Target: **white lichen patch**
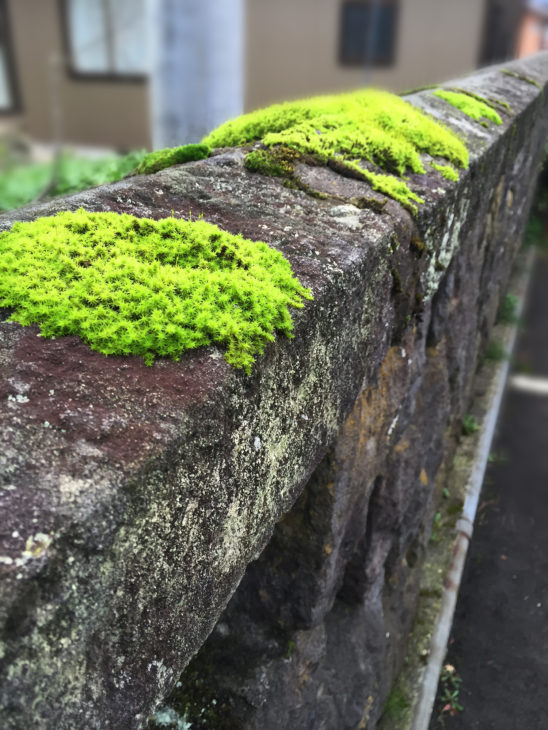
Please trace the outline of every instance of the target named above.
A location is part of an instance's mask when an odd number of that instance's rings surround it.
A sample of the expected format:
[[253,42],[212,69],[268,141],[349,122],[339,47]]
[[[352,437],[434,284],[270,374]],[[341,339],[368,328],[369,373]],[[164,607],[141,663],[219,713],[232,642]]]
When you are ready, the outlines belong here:
[[363,225],[360,215],[360,209],[351,204],[337,205],[330,209],[329,214],[332,217],[336,219],[339,225],[349,228],[352,230],[356,230],[362,227]]
[[397,424],[399,419],[399,415],[396,415],[391,424],[388,430],[387,435],[389,437],[391,436]]
[[29,398],[27,396],[20,394],[16,394],[15,396],[11,395],[8,395],[8,402],[13,403],[24,404],[29,402]]
[[31,560],[38,559],[45,555],[53,540],[53,536],[39,532],[34,535],[27,538],[24,551],[16,558],[12,558],[8,556],[0,556],[0,564],[8,566],[22,567]]
[[79,478],[75,478],[65,474],[61,474],[58,481],[60,493],[64,501],[68,502],[78,500],[81,495],[89,491],[90,487],[89,481]]
[[[467,191],[463,191],[460,205],[457,211],[450,214],[442,241],[436,253],[431,257],[428,269],[423,274],[422,281],[425,293],[425,301],[430,300],[438,288],[441,280],[460,244],[460,232],[463,224],[466,219],[470,202],[468,198]],[[435,241],[428,230],[424,240],[429,250],[436,251]]]
[[192,725],[188,723],[185,717],[176,712],[173,708],[167,707],[162,707],[150,718],[158,727],[167,728],[171,730],[191,730]]

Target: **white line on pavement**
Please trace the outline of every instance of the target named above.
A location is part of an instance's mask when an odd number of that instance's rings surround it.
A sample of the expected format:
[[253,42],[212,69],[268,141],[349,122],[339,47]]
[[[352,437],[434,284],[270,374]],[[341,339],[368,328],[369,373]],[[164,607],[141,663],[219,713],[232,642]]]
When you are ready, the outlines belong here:
[[510,387],[517,390],[541,396],[548,396],[548,378],[536,377],[521,375],[515,375],[510,378]]

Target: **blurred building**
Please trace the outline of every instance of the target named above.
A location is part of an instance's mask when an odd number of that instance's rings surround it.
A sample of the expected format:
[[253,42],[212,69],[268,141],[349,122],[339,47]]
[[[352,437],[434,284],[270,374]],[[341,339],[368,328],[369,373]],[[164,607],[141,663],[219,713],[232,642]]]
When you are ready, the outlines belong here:
[[517,56],[521,58],[548,48],[548,0],[535,0],[537,1],[528,3],[524,12],[518,38]]
[[526,0],[487,0],[485,7],[485,16],[479,63],[480,67],[505,61],[516,56],[518,33],[526,7]]
[[[170,122],[180,143],[199,136],[201,109],[213,98],[211,114],[202,113],[204,129],[234,113],[289,98],[374,84],[396,90],[433,83],[465,73],[481,64],[514,56],[522,2],[518,0],[229,0],[0,0],[0,124],[21,127],[33,140],[49,143],[61,140],[69,144],[101,146],[122,149],[139,148],[169,137],[154,128]],[[186,114],[196,118],[187,132],[175,123]],[[230,94],[241,97],[230,103],[222,95],[222,90],[241,89]],[[240,17],[234,8],[241,8],[241,30],[234,26]],[[156,47],[151,66],[149,46]],[[161,17],[159,29],[150,19]],[[233,42],[226,54],[222,47]],[[244,60],[238,66],[238,51]]]

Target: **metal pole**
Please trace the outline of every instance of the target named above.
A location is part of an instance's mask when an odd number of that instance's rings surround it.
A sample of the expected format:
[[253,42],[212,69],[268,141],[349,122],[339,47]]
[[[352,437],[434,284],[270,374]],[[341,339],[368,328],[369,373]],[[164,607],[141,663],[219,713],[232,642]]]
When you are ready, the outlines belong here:
[[153,144],[155,149],[198,141],[213,128],[223,122],[242,113],[244,93],[244,0],[149,0],[148,24],[151,49],[151,113]]

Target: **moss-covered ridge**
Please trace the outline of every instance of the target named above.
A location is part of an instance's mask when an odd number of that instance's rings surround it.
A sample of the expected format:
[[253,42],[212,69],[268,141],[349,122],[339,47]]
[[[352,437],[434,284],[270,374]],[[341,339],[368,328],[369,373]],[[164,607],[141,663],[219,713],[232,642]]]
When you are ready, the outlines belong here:
[[483,100],[478,95],[456,91],[452,91],[440,89],[434,92],[434,96],[442,99],[474,120],[479,121],[485,119],[490,121],[497,125],[502,125],[502,119],[491,103],[487,100]]
[[[367,180],[373,188],[392,197],[414,212],[417,203],[425,202],[411,190],[403,176],[409,172],[424,174],[425,168],[420,155],[424,153],[446,160],[453,168],[466,168],[468,164],[468,152],[462,141],[450,130],[399,97],[384,91],[367,89],[361,91],[279,104],[247,114],[225,123],[205,137],[202,142],[211,147],[246,145],[260,140],[267,149],[277,153],[276,164],[270,170],[271,174],[283,174],[283,165],[280,161],[279,149],[289,150],[313,160],[318,164],[336,164],[338,170]],[[253,165],[257,170],[257,159],[252,158]],[[262,164],[263,171],[267,171],[267,164]]]
[[277,330],[292,337],[292,323],[289,307],[303,307],[303,300],[313,296],[294,276],[289,263],[282,254],[261,242],[253,242],[226,232],[202,220],[188,222],[172,218],[157,221],[112,213],[90,213],[81,209],[14,225],[9,231],[0,234],[0,306],[14,310],[11,319],[23,325],[39,324],[42,336],[78,335],[94,349],[104,354],[141,355],[149,365],[156,356],[168,356],[177,360],[184,350],[212,344],[226,346],[228,362],[249,372],[256,354],[262,352]]
[[154,173],[176,164],[180,164],[184,163],[208,158],[211,151],[207,145],[201,144],[189,144],[181,146],[157,150],[146,154],[135,169],[133,174],[149,174]]

